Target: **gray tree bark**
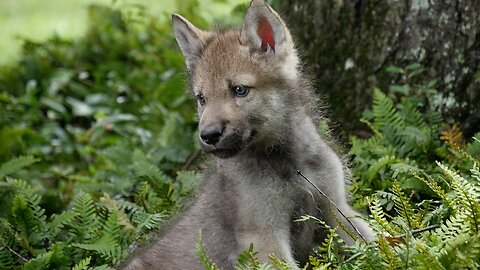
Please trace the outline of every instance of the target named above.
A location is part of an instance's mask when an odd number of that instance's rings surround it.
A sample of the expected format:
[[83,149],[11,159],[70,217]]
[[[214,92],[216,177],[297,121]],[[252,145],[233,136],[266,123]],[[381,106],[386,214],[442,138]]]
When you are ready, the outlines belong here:
[[480,1],[476,0],[304,0],[278,0],[277,4],[289,23],[315,78],[320,94],[326,96],[330,105],[331,117],[344,128],[350,130],[355,129],[362,111],[370,103],[372,90],[376,86],[385,90],[393,82],[402,83],[403,76],[385,73],[385,68],[390,65],[404,67],[414,63],[420,63],[427,70],[417,83],[426,83],[433,78],[439,79],[436,87],[445,97],[453,95],[457,104],[443,107],[444,113],[462,125],[465,132],[470,136],[480,129]]

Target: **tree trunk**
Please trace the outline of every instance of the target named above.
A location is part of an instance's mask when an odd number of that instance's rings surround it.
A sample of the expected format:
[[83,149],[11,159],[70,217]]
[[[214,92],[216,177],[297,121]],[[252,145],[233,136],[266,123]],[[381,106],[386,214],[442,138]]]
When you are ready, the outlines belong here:
[[[371,93],[375,86],[385,90],[393,83],[405,83],[404,76],[385,72],[385,68],[389,66],[405,67],[413,63],[418,63],[426,70],[415,83],[426,84],[434,78],[439,79],[435,87],[445,97],[442,109],[445,114],[461,124],[469,136],[480,129],[480,1],[475,0],[334,0],[278,0],[281,12],[285,15],[316,80],[320,95],[325,95],[331,107],[332,118],[347,130],[355,129],[362,112],[371,100]],[[453,105],[447,102],[447,97],[453,95],[456,101]]]

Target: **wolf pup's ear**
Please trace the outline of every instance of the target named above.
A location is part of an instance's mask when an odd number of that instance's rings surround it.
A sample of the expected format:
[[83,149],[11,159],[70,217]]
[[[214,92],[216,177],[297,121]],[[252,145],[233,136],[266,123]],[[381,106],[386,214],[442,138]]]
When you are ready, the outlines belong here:
[[207,41],[213,34],[209,32],[200,29],[196,27],[185,18],[177,14],[172,14],[173,31],[174,35],[181,50],[185,58],[187,69],[191,69],[195,62],[201,51],[204,47]]
[[252,47],[253,49],[265,54],[272,52],[278,54],[285,50],[286,48],[291,49],[293,46],[292,38],[285,24],[278,14],[263,0],[252,0],[245,16],[241,33],[241,40],[242,44],[246,44]]

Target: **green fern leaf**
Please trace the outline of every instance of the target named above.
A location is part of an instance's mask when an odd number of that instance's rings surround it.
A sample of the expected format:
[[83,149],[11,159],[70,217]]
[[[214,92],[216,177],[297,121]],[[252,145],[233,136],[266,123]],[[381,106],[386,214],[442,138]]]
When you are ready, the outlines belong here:
[[108,235],[104,235],[104,236],[90,244],[83,244],[75,243],[70,246],[81,248],[85,250],[92,251],[99,253],[103,257],[115,264],[120,261],[123,257],[122,249],[119,245],[116,240]]
[[21,195],[16,195],[13,201],[12,210],[13,219],[15,226],[16,230],[18,231],[26,246],[23,247],[30,248],[30,242],[34,241],[39,239],[35,239],[36,234],[40,231],[41,227],[37,221],[34,213],[30,207],[29,207],[27,199]]
[[[36,224],[38,224],[38,230],[45,228],[46,220],[45,210],[39,204],[41,200],[41,196],[37,194],[37,192],[28,184],[24,180],[11,179],[7,179],[6,185],[13,188],[14,192],[26,199],[31,210],[34,216]],[[44,236],[37,235],[37,241],[40,241]],[[33,238],[29,240],[34,240]]]
[[[266,262],[262,264],[257,257],[257,252],[254,251],[253,244],[250,244],[249,249],[242,252],[238,257],[237,262],[234,268],[236,270],[269,270],[273,267]],[[289,269],[285,262],[272,255],[270,258],[275,264],[279,266],[279,267],[275,269]]]
[[446,269],[439,260],[438,251],[428,246],[423,242],[419,241],[415,243],[415,250],[418,251],[414,255],[416,265],[416,269],[423,270],[444,270]]
[[49,238],[54,238],[64,227],[65,225],[70,224],[72,223],[77,215],[78,214],[73,212],[67,211],[66,211],[56,215],[52,216],[50,222],[46,224],[46,226],[47,234],[51,237]]
[[119,243],[120,243],[122,238],[122,234],[121,229],[119,225],[119,216],[117,211],[114,211],[110,212],[107,219],[102,225],[102,230],[103,234],[113,238],[114,239]]
[[395,108],[392,100],[383,94],[379,89],[375,89],[373,95],[373,105],[374,121],[374,125],[380,132],[384,133],[387,127],[393,127],[391,126],[397,127],[401,130],[404,126],[404,121]]
[[147,161],[135,161],[132,166],[132,168],[134,172],[135,177],[145,177],[160,183],[170,183],[170,181],[168,177],[155,166],[150,163]]
[[37,159],[32,156],[19,156],[21,157],[14,158],[7,162],[2,164],[0,167],[0,179],[1,179],[7,175],[10,175],[23,168],[31,165],[39,161],[39,159]]
[[369,182],[373,180],[380,170],[390,164],[392,164],[396,162],[398,160],[393,156],[384,156],[378,160],[373,164],[370,167],[365,173],[365,175],[367,179]]
[[403,265],[397,255],[395,251],[384,236],[380,236],[378,239],[378,247],[381,254],[384,259],[386,265],[386,269],[395,270],[393,269],[398,269]]
[[72,269],[73,270],[87,270],[89,265],[91,261],[91,257],[88,257],[81,260],[81,261],[76,264],[75,265]]
[[323,263],[331,263],[336,264],[338,256],[337,255],[338,251],[338,247],[336,242],[335,240],[338,236],[336,232],[336,228],[332,228],[334,229],[330,229],[326,237],[319,247],[318,248],[317,254]]
[[1,244],[0,247],[0,269],[13,269],[16,262],[16,259],[10,250],[8,250],[7,245]]
[[417,173],[413,173],[414,177],[426,184],[426,185],[440,197],[444,203],[451,207],[453,207],[452,203],[446,192],[443,190],[431,176],[427,175],[428,179],[427,181],[424,177],[419,176]]
[[151,214],[143,212],[135,212],[132,218],[133,223],[136,224],[136,233],[138,234],[144,230],[145,229],[150,230],[158,227],[161,222],[164,221],[167,216],[165,213],[159,213]]
[[464,178],[456,172],[450,169],[446,166],[437,161],[438,165],[448,177],[450,180],[450,185],[452,189],[453,189],[457,196],[457,200],[456,201],[458,205],[457,207],[458,211],[463,211],[468,213],[468,217],[465,221],[471,224],[475,232],[479,232],[480,224],[480,185],[471,183]]
[[19,193],[23,195],[29,202],[30,204],[37,205],[41,202],[41,197],[35,189],[30,185],[23,180],[13,179],[7,179],[5,185],[11,188],[13,188],[15,193]]
[[73,225],[72,223],[72,228],[71,232],[78,237],[77,241],[83,241],[92,239],[96,237],[96,233],[99,228],[99,223],[96,212],[95,206],[91,195],[87,193],[83,193],[76,198],[73,206],[72,211],[75,215],[75,221]]
[[196,251],[205,270],[218,270],[218,268],[215,263],[211,261],[207,254],[204,246],[202,240],[202,236],[200,232],[199,239],[196,244]]
[[480,269],[480,237],[477,235],[471,236],[467,234],[462,234],[450,239],[447,243],[446,248],[440,253],[440,257],[439,259],[442,263],[447,269]]
[[30,260],[22,266],[22,270],[32,270],[45,269],[49,269],[50,263],[51,257],[52,259],[53,252],[50,251],[39,255],[34,258],[35,259]]
[[141,206],[149,213],[154,213],[158,212],[157,210],[161,209],[162,204],[162,200],[146,181],[144,182],[142,186],[137,192],[135,196],[135,202],[136,204]]
[[462,212],[457,212],[456,214],[451,216],[442,224],[441,224],[439,228],[435,230],[431,237],[435,242],[438,238],[442,243],[437,246],[445,246],[447,243],[456,238],[460,235],[464,235],[469,234],[470,230],[470,224],[465,220],[468,220],[468,213]]
[[393,194],[395,195],[394,200],[395,205],[395,209],[405,222],[408,225],[409,229],[416,229],[420,227],[420,223],[417,216],[416,216],[412,206],[410,204],[410,200],[405,195],[402,190],[398,181],[394,179],[392,189]]
[[369,207],[371,215],[372,218],[388,233],[393,236],[397,234],[397,233],[392,227],[386,218],[386,214],[383,210],[379,200],[378,197],[373,197],[373,198],[369,203]]

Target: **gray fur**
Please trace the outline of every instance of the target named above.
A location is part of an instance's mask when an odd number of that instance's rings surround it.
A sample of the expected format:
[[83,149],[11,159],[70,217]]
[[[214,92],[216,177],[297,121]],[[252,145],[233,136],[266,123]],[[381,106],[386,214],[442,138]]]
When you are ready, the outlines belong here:
[[[232,269],[239,254],[253,244],[261,261],[268,261],[268,256],[273,253],[291,264],[293,268],[306,262],[309,252],[319,243],[324,233],[312,222],[292,222],[303,214],[315,215],[333,227],[338,227],[337,221],[332,212],[341,220],[345,227],[353,230],[331,203],[295,172],[300,171],[330,198],[349,218],[365,239],[372,240],[375,236],[370,228],[347,203],[345,189],[345,174],[341,160],[322,138],[316,129],[315,118],[309,105],[312,99],[309,86],[298,68],[298,57],[288,29],[282,19],[262,0],[253,0],[249,9],[243,28],[239,31],[231,30],[218,33],[199,30],[178,15],[174,17],[174,31],[186,59],[193,94],[206,96],[206,103],[198,107],[201,130],[214,124],[225,123],[225,130],[219,142],[214,145],[201,143],[203,149],[215,155],[215,164],[210,172],[206,173],[205,182],[194,203],[182,216],[177,223],[152,245],[128,263],[125,269],[202,269],[195,247],[201,233],[208,256],[223,269]],[[277,41],[275,50],[259,50],[258,37],[252,37],[258,20],[256,16],[265,16],[276,33],[282,33]],[[232,96],[230,89],[232,83],[253,86],[247,97]],[[355,241],[340,228],[338,234],[351,245]]]

